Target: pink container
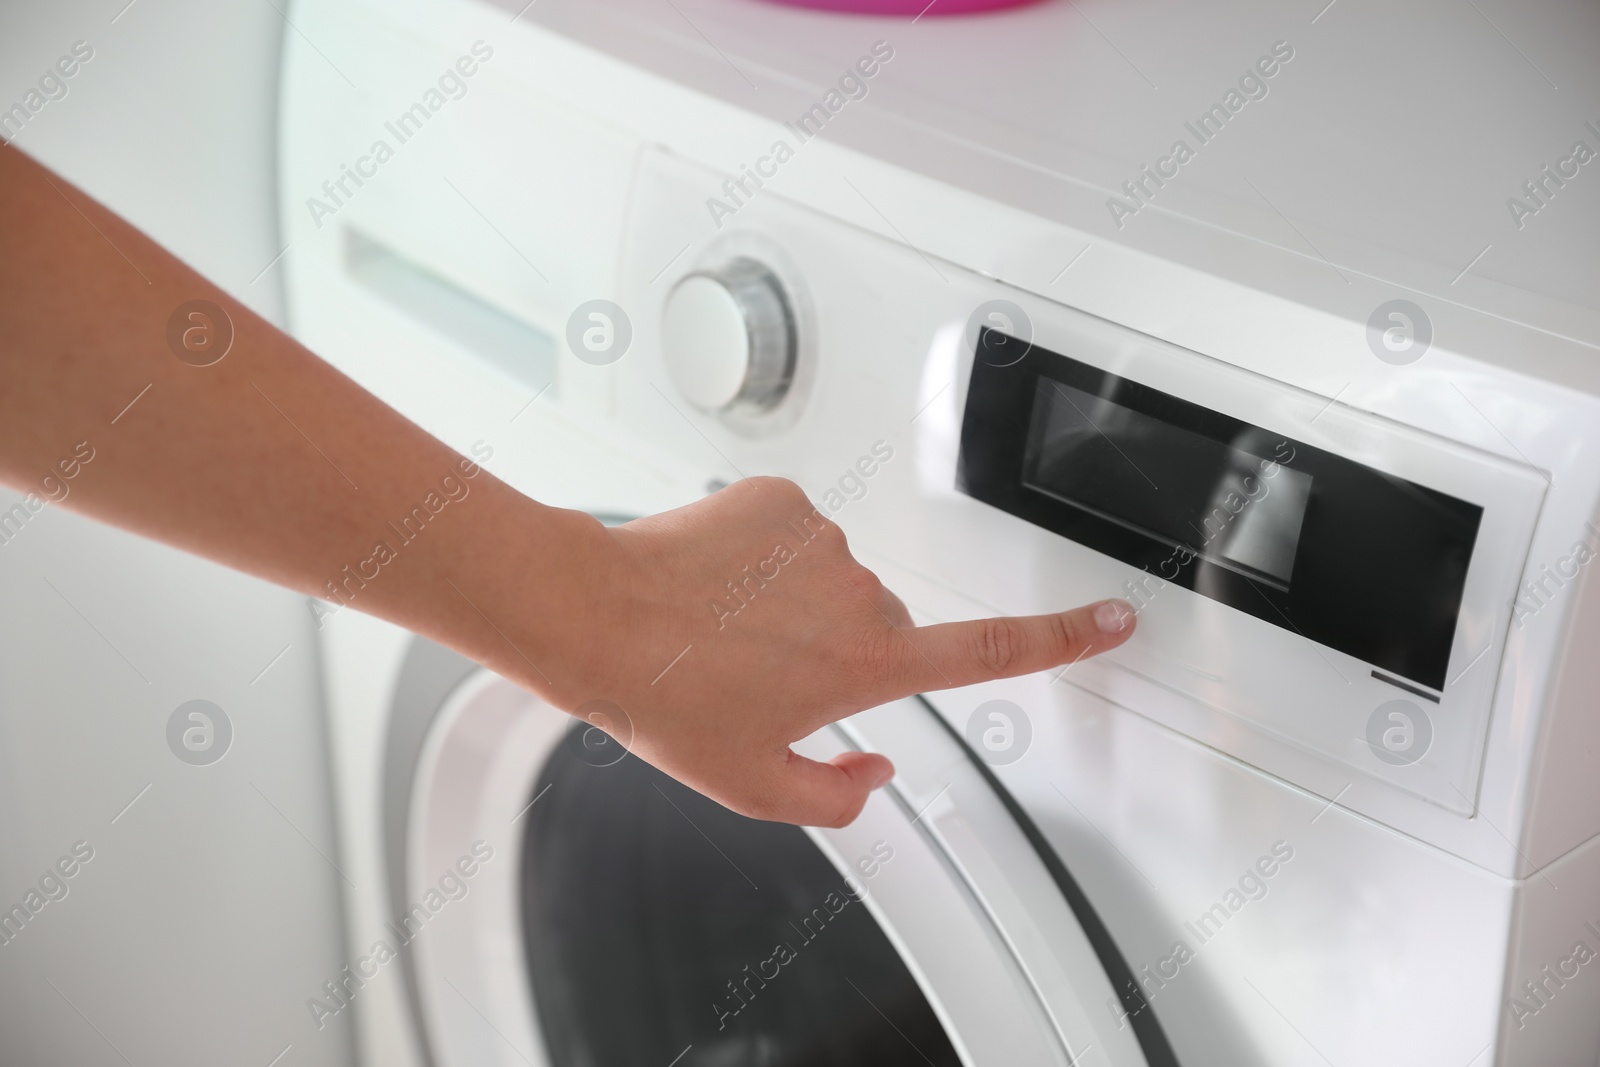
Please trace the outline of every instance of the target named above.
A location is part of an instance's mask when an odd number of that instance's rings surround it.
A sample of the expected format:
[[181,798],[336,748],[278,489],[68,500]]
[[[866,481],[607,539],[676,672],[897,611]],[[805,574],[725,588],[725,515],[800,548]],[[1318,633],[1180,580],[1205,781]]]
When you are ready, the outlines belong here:
[[765,2],[783,4],[788,6],[880,16],[896,15],[913,16],[924,14],[928,17],[947,15],[969,14],[1022,6],[1040,1],[1038,0],[936,0],[930,5],[927,0],[765,0]]

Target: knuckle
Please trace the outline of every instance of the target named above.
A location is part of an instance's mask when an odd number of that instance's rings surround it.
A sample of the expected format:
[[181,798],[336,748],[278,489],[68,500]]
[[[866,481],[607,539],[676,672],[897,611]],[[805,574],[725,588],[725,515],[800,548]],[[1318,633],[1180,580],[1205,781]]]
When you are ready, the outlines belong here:
[[890,674],[898,663],[898,650],[896,643],[899,639],[890,628],[879,628],[862,633],[847,651],[848,668],[859,677],[865,679],[878,679]]
[[804,490],[793,480],[778,476],[758,476],[749,480],[758,484],[762,489],[779,494],[788,502],[803,502],[807,500]]
[[766,475],[752,475],[740,479],[730,484],[724,491],[731,491],[747,495],[759,496],[763,495],[770,496],[775,494],[788,498],[800,488],[789,479]]
[[844,572],[844,578],[856,591],[874,599],[884,591],[883,583],[871,569],[851,559]]
[[846,543],[842,529],[819,508],[813,507],[809,499],[801,500],[802,506],[807,509],[797,524],[802,526],[807,534],[822,544],[835,549],[843,549]]
[[804,492],[796,482],[788,478],[775,475],[762,476],[764,483],[777,488],[792,495],[804,496]]
[[1083,642],[1082,635],[1069,616],[1062,614],[1050,615],[1047,626],[1051,646],[1050,650],[1053,658],[1068,658]]
[[973,639],[973,656],[983,669],[995,674],[1001,674],[1017,662],[1024,650],[1025,638],[1020,624],[1009,618],[1000,617],[983,620],[975,631]]

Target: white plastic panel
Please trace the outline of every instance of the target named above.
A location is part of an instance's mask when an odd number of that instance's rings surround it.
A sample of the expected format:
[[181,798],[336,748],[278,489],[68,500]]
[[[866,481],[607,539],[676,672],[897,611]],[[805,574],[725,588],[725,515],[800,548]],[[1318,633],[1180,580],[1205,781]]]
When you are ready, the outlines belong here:
[[[1572,322],[1552,333],[1481,308],[1489,282],[1448,272],[1427,304],[1436,343],[1422,362],[1399,368],[1379,363],[1367,349],[1363,321],[1373,306],[1394,296],[1394,284],[1379,275],[1334,276],[1323,261],[1210,230],[1180,236],[1154,217],[1140,248],[1019,212],[1003,203],[1015,184],[989,167],[969,172],[961,189],[817,138],[716,235],[728,246],[757,237],[775,197],[792,196],[886,239],[927,286],[946,287],[943,265],[950,260],[1259,373],[1546,472],[1559,489],[1548,494],[1528,566],[1560,560],[1594,519],[1600,490],[1600,421],[1593,398],[1564,386],[1593,381],[1592,345],[1571,339]],[[601,293],[612,291],[616,237],[641,208],[619,203],[634,145],[661,142],[733,170],[770,147],[782,125],[746,111],[748,87],[713,53],[702,59],[732,79],[725,101],[686,88],[594,48],[486,6],[403,0],[381,6],[353,0],[298,9],[296,24],[342,58],[406,56],[410,73],[434,75],[459,41],[490,40],[498,52],[462,105],[500,111],[492,137],[562,146],[580,186],[557,201],[531,194],[517,210],[563,211],[562,224],[593,237],[566,252]],[[658,423],[638,406],[603,433],[621,444],[637,433],[648,465],[791,474],[821,490],[858,454],[849,427],[903,444],[909,436],[953,435],[951,367],[936,354],[944,326],[895,320],[909,304],[866,259],[861,269],[831,266],[824,280],[845,287],[876,312],[870,346],[857,322],[830,323],[802,336],[802,348],[826,345],[829,367],[803,361],[793,394],[802,401],[828,378],[829,433],[796,435],[757,450],[708,419],[687,422],[652,391],[644,394],[669,421]],[[1600,830],[1600,810],[1556,802],[1571,788],[1530,792],[1530,747],[1543,731],[1547,689],[1564,649],[1568,597],[1511,633],[1502,663],[1482,782],[1473,819],[1408,807],[1378,781],[1305,749],[1282,745],[1280,775],[1494,868],[1524,872]],[[348,288],[337,283],[334,251],[307,225],[303,194],[408,91],[398,82],[376,91],[360,69],[359,112],[322,59],[290,38],[283,189],[292,248],[284,258],[298,328],[313,310],[313,343],[411,413],[454,398],[386,363],[387,346],[416,347],[428,332],[386,326],[382,343],[342,322]],[[607,393],[622,374],[673,393],[649,350],[650,284],[643,304],[615,289],[638,331],[626,359],[601,368],[562,358],[561,403],[609,414]],[[852,544],[872,544],[939,583],[946,581],[939,557],[908,549],[894,516],[875,502],[852,507]],[[402,232],[434,213],[438,186],[406,179],[409,194],[380,205],[366,195],[339,217],[354,220],[370,207],[385,228]],[[459,226],[430,251],[390,242],[406,258],[470,265],[481,233]],[[776,437],[796,428],[805,407],[786,405],[740,428],[740,437]],[[913,541],[939,541],[963,521],[939,505],[918,513]],[[985,586],[981,554],[962,602],[1019,611]],[[655,278],[675,257],[696,255],[684,240],[664,250],[645,282],[667,288],[683,264]],[[551,141],[525,122],[526,109],[561,118],[575,136]],[[1540,824],[1549,847],[1518,850],[1525,824]],[[502,300],[494,277],[447,279]],[[708,220],[703,197],[680,205],[681,222]],[[841,16],[805,15],[856,32],[870,23]],[[1590,747],[1600,732],[1579,723],[1568,741]],[[1203,248],[1218,271],[1180,266]],[[1084,595],[1117,595],[1123,577],[1084,590]],[[496,218],[509,237],[523,244],[523,231]],[[507,419],[527,398],[506,396]],[[399,178],[398,159],[380,181]],[[761,17],[740,3],[741,20]]]
[[522,841],[531,783],[572,722],[567,716],[485,670],[463,684],[438,715],[418,763],[412,802],[404,900],[420,901],[464,861],[475,876],[456,875],[466,894],[443,905],[411,941],[422,1017],[419,1023],[438,1067],[472,1064],[487,1067],[547,1067],[546,1048],[535,1017],[521,931]]
[[[1141,248],[1347,315],[1371,311],[1363,280],[1427,296],[1430,309],[1455,301],[1581,337],[1592,348],[1600,333],[1594,293],[1596,214],[1568,196],[1561,225],[1512,227],[1504,199],[1577,136],[1592,143],[1582,115],[1550,105],[1564,96],[1592,100],[1597,77],[1587,64],[1600,24],[1582,5],[1519,11],[1519,36],[1487,8],[1488,20],[1444,0],[1426,0],[1395,9],[1312,10],[1290,18],[1268,4],[1230,3],[1198,8],[1169,0],[1136,7],[1035,4],[981,18],[907,18],[827,15],[740,0],[543,1],[522,16],[583,45],[762,118],[772,136],[753,136],[725,158],[707,157],[737,175],[802,115],[836,85],[847,64],[881,40],[894,54],[817,138],[1086,235],[1096,246],[1091,271],[1110,242]],[[940,248],[982,227],[969,212],[924,211],[851,173],[861,192],[923,249]],[[1273,71],[1214,148],[1188,131],[1254,62]],[[1145,177],[1179,137],[1205,159],[1162,182]],[[1129,288],[1124,298],[1160,316],[1176,310],[1153,289]],[[995,258],[1018,267],[1049,242],[1021,240]],[[1078,240],[1037,265],[1048,283],[1084,244]],[[1522,370],[1528,353],[1482,347],[1489,359]],[[1495,27],[1504,29],[1537,68],[1524,66]],[[1469,273],[1461,268],[1491,240],[1494,248]],[[1409,130],[1403,157],[1394,152],[1395,129]],[[525,0],[490,0],[509,16]],[[1130,200],[1127,189],[1142,181],[1144,197]],[[842,198],[871,213],[846,186]]]
[[[1017,681],[985,692],[1025,703],[1039,728],[1036,753],[1009,770],[1007,784],[1069,861],[1135,961],[1158,959],[1183,919],[1203,909],[1265,842],[1282,833],[1303,849],[1291,882],[1245,918],[1158,1005],[1186,1064],[1303,1064],[1397,1062],[1593,1063],[1595,1053],[1545,1012],[1499,1055],[1491,1050],[1507,974],[1507,944],[1537,934],[1525,919],[1507,931],[1507,899],[1529,883],[1500,880],[1467,863],[1522,877],[1596,832],[1600,818],[1583,785],[1595,748],[1594,665],[1571,640],[1570,617],[1596,592],[1574,585],[1511,635],[1502,667],[1479,810],[1467,819],[1306,750],[1284,746],[1276,778],[1080,690],[1078,671]],[[931,444],[954,433],[955,322],[910,324],[913,303],[884,282],[907,264],[943,289],[911,243],[943,271],[951,259],[1222,359],[1553,475],[1527,570],[1562,559],[1595,515],[1597,420],[1592,385],[1592,323],[1537,314],[1543,332],[1516,322],[1522,302],[1484,308],[1506,292],[1474,271],[1450,284],[1473,245],[1426,289],[1437,342],[1425,360],[1403,369],[1378,365],[1364,345],[1363,317],[1392,290],[1394,271],[1340,279],[1312,254],[1270,252],[1217,229],[1192,243],[1167,231],[1135,247],[1001,206],[992,165],[963,169],[963,190],[817,140],[722,233],[750,238],[774,196],[794,196],[854,224],[851,239],[874,230],[893,247],[808,280],[850,290],[877,312],[865,319],[817,324],[815,341],[827,357],[805,407],[781,410],[744,434],[690,412],[691,424],[652,392],[606,435],[608,465],[632,451],[649,467],[793,475],[818,498],[875,438],[894,444],[896,456],[840,518],[858,555],[881,572],[924,621],[1019,609],[986,580],[997,568],[1040,565],[1033,546],[972,537],[957,501],[938,499],[943,459]],[[303,4],[295,21],[346,67],[366,49],[393,52],[377,23],[405,19],[439,59],[455,39],[488,31],[516,62],[506,77],[596,116],[594,123],[736,167],[770,145],[778,125],[740,111],[748,87],[711,53],[703,61],[735,82],[725,102],[687,90],[483,5],[399,0],[390,5]],[[348,283],[333,256],[298,245],[285,257],[298,327],[312,326],[314,346],[465,446],[489,417],[503,428],[528,396],[456,395],[457,354]],[[537,490],[559,469],[567,503],[610,496],[608,478],[582,474],[597,452],[550,454],[544,432],[510,441],[495,464]],[[1525,961],[1541,967],[1585,906],[1561,869],[1547,872],[1562,888],[1532,905],[1551,925]],[[622,372],[671,392],[642,335],[627,359],[609,368],[565,367],[609,389]],[[301,134],[325,131],[346,89],[335,77],[294,97]],[[574,226],[585,213],[598,236],[583,254],[609,265],[623,213],[569,200]],[[393,682],[365,657],[342,665],[352,693]],[[681,489],[644,475],[635,511],[662,506]],[[1072,602],[1119,593],[1120,575],[1088,575]],[[984,694],[952,693],[947,716],[957,724]],[[1215,274],[1181,267],[1203,243]],[[394,216],[427,208],[421,196],[385,207]],[[322,62],[291,35],[287,48],[308,66]],[[546,411],[549,395],[515,423],[518,431]],[[966,19],[941,24],[969,48]],[[286,218],[305,207],[285,180]],[[1533,794],[1533,751],[1550,752]],[[1229,751],[1250,730],[1219,729]],[[313,187],[325,175],[316,161],[300,169]],[[594,400],[563,383],[564,403]],[[1125,853],[1154,884],[1146,886],[1117,853]],[[1312,229],[1323,251],[1349,262]],[[1244,978],[1271,994],[1270,1010]],[[1560,707],[1546,693],[1561,678]],[[624,447],[635,431],[649,448]],[[704,218],[703,200],[682,213]],[[1051,785],[1065,786],[1080,814]]]
[[[1506,974],[1497,1064],[1537,1067],[1591,1067],[1600,1061],[1600,982],[1594,981],[1600,961],[1600,863],[1600,840],[1590,840],[1523,884],[1517,898],[1517,933]],[[1575,908],[1566,901],[1574,897],[1584,902]]]
[[[951,866],[947,856],[913,820],[917,817],[897,792],[879,791],[871,797],[859,819],[840,830],[810,830],[811,835],[840,870],[853,874],[852,858],[870,854],[874,842],[887,842],[894,856],[868,885],[865,903],[910,969],[967,1067],[995,1064],[1034,1064],[1067,1067],[1072,1061],[1029,981],[1001,934]],[[826,759],[850,749],[841,736],[826,729],[795,748],[813,759]],[[1142,1059],[1104,1062],[1143,1063]]]
[[[350,233],[395,261],[413,265],[483,305],[483,320],[499,314],[544,337],[528,355],[537,367],[552,368],[572,311],[582,302],[609,297],[637,142],[527,87],[505,20],[485,24],[466,6],[427,5],[432,24],[423,29],[358,3],[305,4],[300,24],[318,41],[340,42],[356,87],[325,84],[326,60],[315,52],[292,47],[287,58],[284,107],[289,119],[280,183],[291,314],[301,327],[307,272],[338,266],[360,280],[362,262],[349,256]],[[570,358],[558,364],[573,380],[555,384],[548,400],[567,392],[581,396],[595,369]],[[403,301],[391,317],[423,332],[440,330],[440,322],[424,314],[409,316]],[[465,57],[474,74],[463,76],[456,64]],[[417,108],[425,118],[396,125]],[[547,373],[527,393],[551,383]]]
[[[1437,705],[1374,676],[1372,664],[1187,590],[1171,585],[1157,589],[1140,615],[1141,640],[1074,669],[1079,683],[1254,762],[1264,759],[1218,713],[1297,747],[1340,761],[1352,771],[1379,778],[1462,814],[1472,813],[1486,727],[1517,584],[1546,484],[1541,473],[1318,397],[1083,314],[1022,297],[1033,321],[1034,342],[1048,349],[1316,447],[1484,508],[1459,610],[1446,685]],[[977,508],[967,520],[982,537],[1026,543],[1045,566],[1000,576],[991,590],[1040,611],[1072,599],[1086,572],[1107,566],[1099,556],[1012,517]],[[1399,767],[1378,759],[1367,744],[1367,720],[1381,705],[1403,698],[1431,721],[1432,743],[1419,761]],[[953,389],[962,410],[973,354],[962,347]],[[1205,724],[1171,698],[1179,694],[1214,714]],[[954,477],[954,453],[945,442],[941,457]],[[1137,603],[1131,583],[1122,592]],[[1126,567],[1137,582],[1146,576]]]
[[[735,476],[756,471],[774,453],[787,465],[804,451],[886,439],[906,455],[892,480],[905,492],[882,532],[897,559],[1009,614],[1046,611],[1101,595],[1122,595],[1143,572],[959,494],[954,488],[958,438],[971,357],[962,335],[969,315],[983,302],[1002,297],[1023,307],[1035,343],[1251,423],[1480,505],[1485,511],[1468,575],[1444,693],[1437,706],[1373,677],[1371,665],[1177,586],[1162,589],[1141,616],[1139,639],[1119,651],[1073,668],[1074,682],[1291,781],[1331,795],[1359,779],[1369,784],[1346,799],[1361,805],[1372,789],[1402,791],[1462,816],[1474,812],[1484,742],[1515,590],[1547,483],[1539,471],[1308,393],[1010,288],[807,212],[764,190],[720,231],[702,205],[718,188],[718,176],[663,153],[643,162],[622,285],[636,311],[638,355],[613,377],[617,410],[624,420]],[[748,443],[753,430],[705,419],[687,426],[687,408],[655,361],[661,298],[677,277],[764,242],[782,251],[807,313],[799,324],[816,354],[817,396],[786,413],[799,424],[782,451]],[[1380,760],[1366,742],[1368,721],[1382,704],[1406,698],[1431,722],[1432,744],[1419,761],[1399,766]],[[915,485],[902,480],[914,463]],[[908,410],[891,420],[891,404]]]
[[[901,801],[899,818],[906,828],[880,815],[843,831],[812,831],[815,837],[831,840],[837,835],[894,834],[891,840],[906,841],[905,831],[917,826],[933,852],[955,873],[1025,975],[1028,991],[1016,995],[1038,999],[1074,1064],[1145,1064],[1145,1057],[1132,1028],[1118,1023],[1118,1015],[1105,1006],[1121,1003],[1102,962],[1037,852],[963,749],[950,736],[929,709],[914,700],[903,700],[863,712],[843,722],[838,729],[858,749],[885,753],[896,761],[897,775],[890,788]],[[915,904],[898,907],[887,897],[879,903],[892,923]],[[926,960],[927,949],[913,944],[917,959]]]
[[[1031,724],[1031,740],[1020,758],[993,769],[1007,790],[1034,819],[1114,936],[1184,1067],[1326,1067],[1327,1063],[1412,1067],[1419,1064],[1486,1067],[1496,1037],[1515,884],[1291,786],[1069,684],[1040,675],[929,695],[948,723],[960,730],[988,700],[1009,700]],[[1263,858],[1291,855],[1270,876],[1240,885]],[[1559,881],[1561,907],[1571,914],[1566,881]],[[1186,963],[1174,950],[1180,941],[1191,953]]]

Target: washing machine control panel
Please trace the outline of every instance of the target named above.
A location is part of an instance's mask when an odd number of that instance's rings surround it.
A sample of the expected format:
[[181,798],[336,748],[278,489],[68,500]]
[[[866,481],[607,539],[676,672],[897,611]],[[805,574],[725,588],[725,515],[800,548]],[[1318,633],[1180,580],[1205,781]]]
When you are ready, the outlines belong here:
[[[1191,349],[1002,283],[763,192],[719,227],[703,209],[722,179],[666,154],[646,162],[624,257],[622,292],[637,311],[637,356],[611,379],[619,421],[663,452],[716,469],[724,481],[759,473],[793,477],[847,533],[852,548],[925,620],[1055,611],[1109,596],[1129,599],[1140,616],[1134,641],[1038,679],[1041,705],[1093,696],[1161,723],[1233,758],[1389,821],[1426,806],[1471,817],[1498,687],[1513,636],[1511,608],[1548,485],[1532,467],[1419,428],[1437,397],[1424,391],[1376,412]],[[756,343],[738,336],[757,304],[710,289],[724,265],[742,259],[769,265],[782,288],[746,277],[733,285],[787,294],[795,336],[793,384],[765,409],[736,400],[753,370]],[[701,351],[719,329],[729,335],[719,355]]]

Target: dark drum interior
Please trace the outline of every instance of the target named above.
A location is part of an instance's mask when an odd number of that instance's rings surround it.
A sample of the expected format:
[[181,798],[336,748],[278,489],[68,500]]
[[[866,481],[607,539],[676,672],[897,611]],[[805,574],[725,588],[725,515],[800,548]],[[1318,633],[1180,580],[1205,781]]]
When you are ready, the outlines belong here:
[[525,946],[538,1018],[551,1062],[558,1067],[895,1067],[959,1067],[960,1062],[935,1014],[865,905],[801,829],[737,816],[622,751],[617,743],[579,723],[558,746],[530,795],[522,875],[522,905]]

